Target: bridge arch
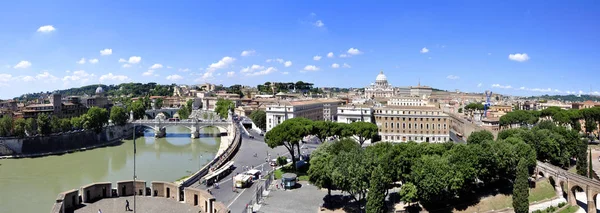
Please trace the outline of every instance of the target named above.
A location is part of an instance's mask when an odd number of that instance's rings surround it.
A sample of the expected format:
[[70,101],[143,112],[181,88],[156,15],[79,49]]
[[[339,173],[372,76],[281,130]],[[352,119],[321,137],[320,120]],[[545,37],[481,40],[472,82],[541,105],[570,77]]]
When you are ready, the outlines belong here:
[[198,130],[203,129],[207,127],[214,127],[218,128],[221,133],[227,133],[228,131],[228,129],[227,128],[220,125],[202,125],[198,127]]

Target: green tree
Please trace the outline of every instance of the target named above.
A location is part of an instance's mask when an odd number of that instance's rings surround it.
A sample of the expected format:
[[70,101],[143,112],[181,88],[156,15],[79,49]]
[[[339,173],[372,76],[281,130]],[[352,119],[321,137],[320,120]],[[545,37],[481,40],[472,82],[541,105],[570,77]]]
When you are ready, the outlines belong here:
[[145,114],[146,114],[145,111],[146,110],[143,104],[143,101],[139,100],[138,101],[132,102],[130,106],[128,107],[127,111],[130,112],[132,111],[134,116],[134,119],[140,119],[144,118]]
[[528,181],[529,174],[527,166],[525,160],[521,159],[518,164],[516,174],[516,179],[513,185],[513,192],[512,196],[513,202],[512,204],[515,212],[518,213],[528,213],[529,209],[529,203],[528,199],[529,195]]
[[458,113],[463,113],[463,108],[459,108],[458,111]]
[[335,125],[333,122],[329,121],[315,121],[314,123],[313,121],[313,126],[312,130],[313,130],[312,134],[317,136],[321,142],[325,142],[327,137],[329,137],[334,135],[334,131]]
[[156,109],[161,109],[163,106],[163,99],[161,98],[157,98],[154,103]]
[[475,110],[482,111],[484,110],[484,105],[480,103],[470,103],[464,107],[465,110],[469,110],[471,111]]
[[65,118],[61,119],[60,120],[60,128],[62,132],[66,132],[72,130],[72,126],[70,120],[71,119]]
[[177,113],[181,119],[188,119],[190,115],[189,111],[187,107],[188,106],[184,106],[178,110]]
[[96,133],[100,133],[103,127],[108,123],[109,115],[108,111],[105,108],[91,107],[82,119],[84,129],[93,129]]
[[589,176],[588,172],[587,149],[587,142],[583,140],[582,139],[578,146],[576,158],[576,168],[577,174],[584,176]]
[[229,110],[234,108],[235,105],[234,104],[231,100],[224,100],[226,99],[219,98],[217,101],[216,105],[215,110],[220,117],[226,119],[228,118],[228,114]]
[[341,152],[336,155],[333,162],[336,167],[333,172],[332,178],[335,186],[345,192],[349,193],[352,198],[359,204],[359,208],[363,210],[363,202],[371,181],[371,172],[373,169],[363,150],[359,149],[355,151],[345,152]]
[[296,169],[296,157],[294,150],[294,146],[298,145],[299,148],[299,142],[306,136],[310,135],[312,124],[311,126],[312,121],[305,118],[297,117],[285,121],[271,129],[265,136],[265,141],[270,148],[273,148],[279,146],[284,146],[289,152],[292,158],[293,168]]
[[468,144],[480,144],[485,141],[493,141],[494,139],[494,137],[492,133],[486,130],[482,130],[480,131],[472,132],[468,138],[467,141]]
[[193,106],[194,100],[192,99],[190,99],[186,101],[186,106],[188,110],[188,113],[190,113],[190,115],[193,110]]
[[406,183],[402,185],[399,194],[401,202],[402,201],[409,204],[409,205],[418,201],[418,193],[417,189],[415,185],[409,182]]
[[36,122],[37,126],[37,130],[39,134],[43,135],[47,135],[51,133],[50,119],[49,115],[45,114],[40,114],[37,116],[37,120]]
[[342,123],[333,123],[333,128],[332,126],[333,134],[333,135],[340,139],[354,135],[351,127],[350,124]]
[[381,166],[377,166],[372,172],[370,179],[370,184],[367,196],[366,213],[382,213],[387,212],[385,201],[387,185],[392,180],[386,179],[385,171]]
[[13,122],[12,118],[8,116],[3,116],[5,117],[0,118],[0,136],[2,137],[6,137],[10,136],[13,128]]
[[250,117],[254,124],[260,128],[260,129],[265,130],[266,128],[266,112],[261,110],[255,110],[257,111],[253,111],[250,115]]
[[61,126],[60,119],[56,116],[52,116],[50,121],[51,131],[53,133],[57,133],[62,131]]
[[[21,138],[25,136],[26,128],[27,123],[25,119],[21,118],[14,120],[14,125],[13,134],[18,137],[22,137]],[[0,122],[2,122],[1,120]]]
[[365,140],[370,139],[377,135],[378,131],[378,129],[376,125],[372,123],[364,122],[354,122],[350,124],[350,127],[354,135],[358,137],[358,141],[361,145],[362,146]]
[[71,122],[71,126],[76,129],[80,129],[83,128],[83,122],[81,117],[72,117],[70,121]]
[[128,114],[125,108],[124,108],[116,106],[114,107],[112,107],[110,113],[110,120],[116,125],[122,126],[126,124],[128,119]]
[[331,197],[331,191],[333,188],[333,182],[331,177],[333,170],[334,166],[332,161],[334,156],[330,151],[331,143],[325,143],[321,145],[315,150],[311,153],[310,166],[308,171],[309,181],[319,188],[326,188],[328,191],[328,197]]

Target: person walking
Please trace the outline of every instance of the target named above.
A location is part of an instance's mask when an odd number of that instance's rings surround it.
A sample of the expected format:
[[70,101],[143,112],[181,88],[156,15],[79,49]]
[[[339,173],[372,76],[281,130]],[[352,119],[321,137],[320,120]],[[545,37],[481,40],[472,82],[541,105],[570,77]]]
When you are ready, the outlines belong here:
[[98,213],[102,213],[101,208],[100,210],[99,208]]
[[134,211],[130,209],[130,205],[128,200],[126,200],[126,211]]

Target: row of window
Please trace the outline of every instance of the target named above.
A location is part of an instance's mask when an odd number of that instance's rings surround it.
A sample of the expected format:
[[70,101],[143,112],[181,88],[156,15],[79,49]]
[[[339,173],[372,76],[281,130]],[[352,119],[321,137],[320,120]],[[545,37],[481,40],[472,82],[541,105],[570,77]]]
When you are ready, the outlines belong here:
[[411,111],[393,110],[375,110],[375,113],[392,114],[396,114],[421,115],[440,115],[440,112],[438,111]]
[[448,137],[425,137],[419,136],[421,137],[405,136],[384,136],[383,139],[389,141],[400,141],[405,142],[409,141],[426,142],[443,142],[448,141]]
[[[412,121],[432,121],[436,121],[436,118],[414,118],[408,117],[408,120],[406,117],[402,117],[402,121],[407,121],[405,120]],[[399,117],[390,117],[390,119],[388,120],[392,121],[396,118],[395,120],[398,121],[401,119]],[[446,118],[437,118],[438,123],[439,122],[442,121],[446,122],[447,121]],[[376,116],[376,120],[377,119],[381,120],[382,116]],[[387,121],[388,119],[387,115],[386,117],[383,117],[383,120]]]
[[[397,130],[394,132],[394,130],[383,130],[382,134],[383,133],[396,133],[411,134],[436,134],[436,131],[426,131],[420,130],[422,131],[417,131],[415,130],[414,132],[410,130],[406,131],[406,130],[399,131],[401,130]],[[437,134],[448,134],[448,131],[439,131],[438,129]]]
[[[413,129],[411,128],[418,129],[425,129],[429,130],[431,126],[432,131],[433,130],[435,130],[436,125],[434,124],[425,123],[425,125],[422,123],[420,123],[420,125],[417,123],[408,123],[408,129]],[[389,123],[389,127],[394,130],[394,126],[399,129],[400,129],[400,123],[396,123],[396,125],[393,124],[395,123]],[[406,123],[402,123],[402,129],[406,129]],[[384,125],[387,130],[388,127],[388,122],[384,122]],[[437,129],[441,129],[442,125],[438,123],[437,125]],[[443,129],[447,129],[447,124],[444,123],[443,125]]]

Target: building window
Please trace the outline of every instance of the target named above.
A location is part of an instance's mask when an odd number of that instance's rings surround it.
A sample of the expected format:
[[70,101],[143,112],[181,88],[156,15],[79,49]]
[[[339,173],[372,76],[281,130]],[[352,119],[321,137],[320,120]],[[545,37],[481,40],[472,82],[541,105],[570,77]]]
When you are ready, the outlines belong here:
[[406,129],[406,126],[404,122],[402,125],[403,130],[405,127]]
[[420,129],[423,129],[423,124],[421,122],[420,127]]
[[445,123],[444,125],[444,129],[447,129],[447,125]]
[[429,129],[429,124],[426,124],[426,129]]

